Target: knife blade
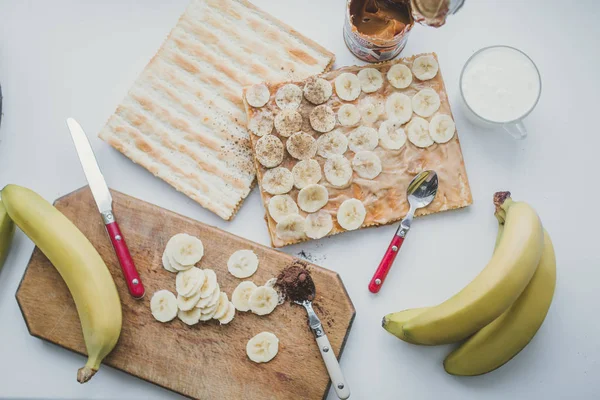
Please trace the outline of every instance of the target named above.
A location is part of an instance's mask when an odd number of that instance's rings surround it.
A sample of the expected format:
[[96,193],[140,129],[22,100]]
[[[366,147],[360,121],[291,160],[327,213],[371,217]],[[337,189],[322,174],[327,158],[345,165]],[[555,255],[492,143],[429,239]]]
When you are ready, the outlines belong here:
[[112,209],[112,197],[105,180],[98,165],[96,158],[86,135],[79,123],[74,118],[67,118],[67,124],[70,132],[82,166],[94,199],[101,214],[108,234],[116,254],[128,287],[129,291],[133,297],[139,299],[144,296],[145,290],[130,253],[124,238],[116,221]]

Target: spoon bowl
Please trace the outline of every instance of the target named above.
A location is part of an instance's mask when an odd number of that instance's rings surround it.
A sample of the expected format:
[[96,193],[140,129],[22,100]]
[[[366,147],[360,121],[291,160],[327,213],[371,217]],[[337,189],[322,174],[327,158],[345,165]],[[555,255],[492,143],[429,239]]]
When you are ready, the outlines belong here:
[[434,199],[436,195],[438,187],[438,178],[435,171],[428,170],[420,173],[411,181],[407,190],[408,201],[410,205],[416,209],[428,206]]

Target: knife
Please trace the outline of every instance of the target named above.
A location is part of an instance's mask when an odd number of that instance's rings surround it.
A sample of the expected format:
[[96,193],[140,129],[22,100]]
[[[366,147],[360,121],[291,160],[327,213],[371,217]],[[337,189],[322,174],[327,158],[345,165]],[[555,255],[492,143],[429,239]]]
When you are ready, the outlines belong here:
[[76,120],[72,118],[67,118],[67,124],[69,129],[87,180],[93,196],[104,222],[108,234],[116,254],[128,287],[130,293],[135,299],[140,299],[145,295],[145,290],[130,253],[123,235],[120,230],[119,226],[115,219],[112,209],[112,197],[99,167],[91,146],[85,133],[82,128]]

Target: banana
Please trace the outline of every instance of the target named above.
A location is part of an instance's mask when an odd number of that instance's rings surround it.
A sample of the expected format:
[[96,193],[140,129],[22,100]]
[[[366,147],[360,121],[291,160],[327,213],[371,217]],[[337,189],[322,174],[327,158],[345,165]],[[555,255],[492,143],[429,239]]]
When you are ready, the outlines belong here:
[[170,321],[174,319],[177,315],[178,311],[177,300],[174,294],[167,290],[160,290],[155,292],[151,300],[150,304],[151,312],[153,316],[157,321],[165,323]]
[[165,249],[166,254],[167,252],[167,257],[170,267],[176,271],[176,272],[185,271],[193,267],[193,265],[183,265],[179,263],[174,259],[173,255],[173,251],[167,246]]
[[393,120],[399,123],[399,124],[403,124],[407,122],[412,118],[413,108],[411,100],[408,96],[402,93],[392,93],[388,98],[385,104],[385,108],[388,119]]
[[187,310],[182,310],[180,309],[177,314],[177,317],[183,322],[187,325],[192,326],[196,324],[200,321],[201,313],[201,309],[195,307],[191,309],[186,311]]
[[235,288],[233,292],[231,301],[237,310],[242,312],[249,311],[250,309],[249,299],[253,292],[257,287],[253,282],[249,281],[243,281]]
[[283,167],[277,167],[266,171],[263,176],[262,184],[262,188],[268,193],[275,195],[283,194],[287,193],[292,189],[294,182],[294,178],[292,172],[287,169]]
[[303,90],[304,96],[309,102],[315,105],[319,105],[326,102],[330,98],[332,94],[332,86],[326,79],[315,77],[311,77],[313,78],[309,78],[305,85]]
[[10,218],[1,200],[0,201],[0,268],[1,270],[8,254],[9,249],[11,244],[15,229],[15,226],[13,222]]
[[263,363],[268,362],[274,358],[277,355],[279,346],[279,339],[272,332],[261,332],[249,340],[246,346],[246,352],[249,359],[256,363]]
[[205,269],[203,270],[205,277],[205,279],[199,291],[200,293],[200,297],[203,298],[210,297],[213,293],[213,292],[218,286],[216,273],[211,269]]
[[285,217],[278,222],[275,230],[278,237],[284,240],[299,240],[305,238],[305,232],[304,230],[305,222],[303,217],[297,214],[292,214]]
[[252,291],[248,301],[250,309],[253,313],[261,316],[269,314],[275,309],[278,304],[279,300],[278,294],[274,288],[265,286],[261,286]]
[[415,344],[420,344],[412,341],[408,337],[404,335],[403,326],[405,323],[418,315],[424,312],[428,308],[416,308],[414,309],[409,309],[402,311],[394,313],[388,314],[383,318],[382,323],[382,327],[387,331],[405,342]]
[[228,270],[234,277],[239,278],[246,278],[254,274],[257,270],[259,263],[257,255],[251,250],[245,249],[234,252],[229,258],[227,264]]
[[552,300],[556,283],[556,260],[553,245],[548,233],[544,230],[544,242],[542,255],[536,270],[528,285],[512,306],[499,317],[476,333],[458,348],[448,355],[444,362],[444,368],[450,374],[468,376],[484,374],[500,367],[517,355],[531,340],[542,324],[546,316]]
[[413,62],[412,70],[414,74],[420,81],[429,80],[436,76],[439,69],[438,63],[434,57],[430,55],[424,55],[416,58]]
[[387,74],[387,78],[390,83],[394,88],[401,89],[407,88],[412,82],[412,73],[410,69],[406,65],[402,64],[395,64],[389,69]]
[[220,296],[221,292],[220,290],[220,286],[217,284],[211,295],[209,297],[201,298],[200,298],[195,306],[197,308],[206,309],[204,308],[210,307],[218,303]]
[[254,85],[247,89],[246,94],[246,102],[251,106],[257,108],[263,107],[268,102],[270,97],[270,93],[268,88],[264,83]]
[[293,157],[299,160],[303,160],[312,158],[316,155],[317,147],[316,140],[309,134],[302,132],[297,132],[289,137],[286,142],[286,148],[289,154]]
[[334,129],[336,123],[336,119],[335,114],[329,106],[325,105],[319,105],[312,110],[309,115],[309,121],[312,128],[316,131],[321,133],[325,133],[330,131]]
[[374,152],[370,151],[361,151],[356,153],[353,159],[352,164],[353,170],[361,177],[367,179],[374,179],[381,173],[382,169],[381,160]]
[[197,304],[201,298],[201,292],[197,290],[194,294],[189,297],[185,297],[180,295],[177,296],[177,307],[182,311],[189,311],[196,307]]
[[352,198],[353,199],[348,199],[343,202],[338,209],[337,215],[337,219],[338,223],[343,229],[348,230],[354,230],[360,227],[364,221],[366,215],[366,211],[364,206],[360,200]]
[[258,162],[267,168],[277,167],[283,160],[284,152],[283,145],[280,139],[274,135],[269,134],[258,139],[255,145],[255,155]]
[[301,114],[295,110],[291,109],[284,109],[275,117],[274,124],[275,128],[280,135],[284,137],[288,137],[297,132],[301,130],[302,126],[303,119]]
[[292,173],[294,177],[294,185],[296,188],[301,189],[311,184],[315,184],[319,182],[322,177],[321,168],[318,162],[313,159],[299,161],[292,169]]
[[221,325],[224,325],[230,323],[233,319],[235,315],[235,308],[231,302],[229,302],[228,307],[226,313],[223,317],[218,319]]
[[346,187],[350,183],[352,176],[352,169],[350,161],[342,155],[335,154],[330,156],[324,164],[324,171],[327,181],[332,185],[339,188]]
[[167,250],[165,249],[162,256],[162,264],[164,269],[170,272],[175,273],[180,272],[174,268],[173,267],[170,262],[169,259]]
[[302,91],[297,85],[291,84],[286,84],[277,90],[275,97],[275,101],[278,107],[282,110],[290,109],[295,110],[300,106],[302,99]]
[[370,151],[375,149],[378,143],[379,139],[377,130],[373,128],[365,126],[360,126],[351,132],[348,138],[350,151],[351,150],[356,153],[360,151]]
[[407,137],[405,132],[400,123],[393,120],[388,120],[381,123],[378,131],[379,135],[379,145],[385,149],[390,150],[397,150],[403,147],[406,142]]
[[220,292],[219,299],[217,307],[213,316],[213,319],[216,319],[223,318],[227,312],[229,307],[229,301],[226,293],[224,292]]
[[[180,233],[173,236],[167,243],[167,247],[173,260],[178,264],[184,266],[192,266],[201,260],[204,254],[204,247],[202,242],[200,239],[184,233]],[[176,265],[174,269],[178,269]]]
[[361,92],[361,84],[359,78],[355,75],[351,73],[346,72],[339,75],[335,80],[335,88],[337,95],[341,100],[350,101],[357,99]]
[[371,98],[367,97],[361,101],[359,107],[361,114],[362,119],[364,123],[368,124],[372,124],[378,120],[380,115],[383,113],[384,109],[382,102],[375,100]]
[[419,117],[415,117],[407,124],[406,128],[408,139],[416,146],[421,148],[425,148],[433,144],[434,142],[429,133],[429,121]]
[[318,212],[309,214],[306,216],[305,223],[305,228],[306,236],[313,239],[318,239],[323,237],[327,235],[333,228],[333,223],[331,215],[327,211],[323,210],[319,210]]
[[449,141],[454,135],[456,129],[455,124],[451,117],[445,114],[437,114],[432,117],[429,126],[429,133],[432,139],[437,143],[445,143]]
[[269,112],[261,112],[254,115],[248,122],[248,129],[255,135],[261,137],[271,133],[273,129],[274,125],[274,120],[273,115]]
[[383,83],[383,78],[381,72],[374,68],[364,68],[357,73],[361,88],[364,93],[372,93],[378,90],[382,87]]
[[415,114],[425,118],[431,116],[439,109],[440,105],[440,98],[437,92],[430,88],[426,88],[421,90],[414,95],[412,99],[412,108]]
[[542,254],[544,237],[541,223],[539,218],[531,206],[523,202],[513,202],[508,192],[498,192],[494,197],[496,208],[496,216],[500,224],[504,225],[502,236],[498,242],[498,246],[486,268],[460,292],[440,305],[433,307],[405,323],[403,327],[404,333],[410,340],[422,344],[444,344],[456,342],[468,337],[491,322],[508,309],[524,290],[534,273]]
[[299,210],[296,204],[290,195],[277,195],[270,198],[268,204],[268,209],[269,213],[273,219],[276,223],[281,221],[285,217],[291,214],[298,214]]
[[176,291],[180,296],[190,297],[199,291],[205,280],[205,276],[204,271],[196,267],[192,267],[191,269],[181,272],[177,273],[176,280]]
[[2,191],[2,201],[10,218],[37,246],[56,268],[67,285],[76,305],[82,327],[88,358],[85,366],[78,371],[77,380],[81,383],[87,382],[97,371],[102,361],[114,348],[119,338],[122,325],[122,313],[120,301],[116,286],[106,265],[94,247],[72,222],[39,195],[28,189],[14,185],[7,185]]
[[310,213],[317,211],[327,204],[329,197],[327,189],[323,186],[318,184],[310,184],[301,189],[298,194],[297,201],[300,208],[304,211]]
[[344,154],[347,150],[348,146],[348,141],[347,137],[343,134],[336,130],[325,134],[320,136],[317,140],[317,154],[324,158],[329,158],[334,155],[340,155]]
[[352,126],[357,124],[360,120],[361,116],[360,112],[356,106],[352,104],[343,104],[339,109],[337,115],[338,115],[338,119],[341,125],[346,126]]
[[213,319],[215,313],[218,305],[218,303],[216,303],[212,305],[205,308],[201,309],[201,315],[199,319],[201,321],[208,321],[212,319]]

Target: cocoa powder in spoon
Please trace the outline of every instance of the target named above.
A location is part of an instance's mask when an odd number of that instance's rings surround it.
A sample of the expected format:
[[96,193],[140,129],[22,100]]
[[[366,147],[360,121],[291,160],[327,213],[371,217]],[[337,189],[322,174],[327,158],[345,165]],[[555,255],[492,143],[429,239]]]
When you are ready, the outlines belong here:
[[277,278],[277,282],[276,284],[284,295],[286,297],[291,301],[301,302],[305,300],[314,301],[315,293],[315,286],[309,271],[302,264],[295,262],[282,271]]

